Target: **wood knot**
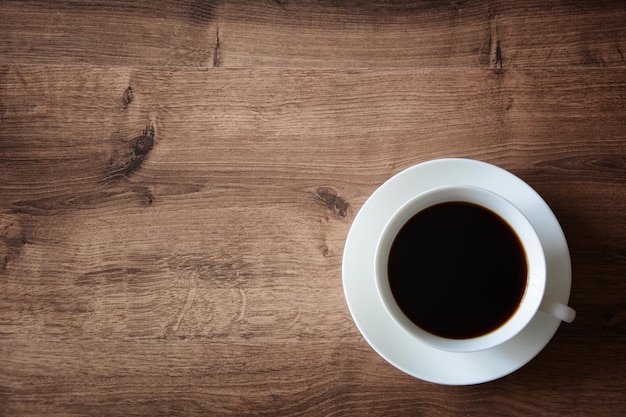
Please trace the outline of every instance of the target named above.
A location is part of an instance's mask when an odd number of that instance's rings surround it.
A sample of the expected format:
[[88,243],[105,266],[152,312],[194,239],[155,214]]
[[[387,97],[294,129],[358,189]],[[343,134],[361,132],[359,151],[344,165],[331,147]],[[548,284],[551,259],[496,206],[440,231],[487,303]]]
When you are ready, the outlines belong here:
[[317,203],[325,207],[330,210],[333,214],[335,216],[342,219],[346,217],[348,213],[349,203],[342,198],[338,196],[337,192],[333,188],[327,187],[319,187],[316,191],[315,200]]
[[133,139],[132,145],[134,149],[134,154],[138,156],[144,156],[153,148],[154,142],[155,131],[154,127],[151,125],[145,129],[141,135]]
[[155,141],[155,127],[151,124],[143,130],[140,135],[133,138],[127,144],[127,150],[120,152],[115,150],[109,161],[110,169],[107,173],[107,177],[127,177],[139,169],[149,153],[153,149]]
[[220,42],[220,35],[219,28],[217,28],[216,33],[216,39],[214,48],[213,53],[213,67],[215,68],[219,67],[221,63],[220,50],[221,47]]
[[503,61],[502,50],[500,45],[500,41],[496,41],[495,57],[494,61],[495,69],[497,72],[499,70],[503,72]]
[[18,219],[10,215],[0,214],[0,268],[7,270],[12,259],[19,256],[24,246],[28,244],[28,239]]
[[154,196],[150,191],[146,191],[144,195],[144,204],[147,206],[151,206],[153,205],[155,201]]
[[134,99],[133,90],[131,86],[129,86],[125,91],[123,95],[122,102],[123,100],[123,108],[126,109],[131,104]]

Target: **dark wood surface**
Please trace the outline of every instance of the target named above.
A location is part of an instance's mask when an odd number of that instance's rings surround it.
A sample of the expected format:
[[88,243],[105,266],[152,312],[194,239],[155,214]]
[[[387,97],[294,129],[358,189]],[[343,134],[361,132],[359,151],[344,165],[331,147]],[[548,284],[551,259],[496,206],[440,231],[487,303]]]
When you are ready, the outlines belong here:
[[[292,1],[242,2],[168,1],[57,1],[0,1],[0,416],[126,415],[232,415],[619,416],[626,410],[626,3],[605,1],[377,2]],[[352,322],[342,293],[341,256],[351,222],[368,196],[389,177],[414,164],[440,157],[469,157],[496,164],[523,178],[543,196],[559,218],[570,245],[574,270],[571,304],[579,314],[573,325],[563,325],[549,345],[524,368],[495,382],[465,387],[440,386],[411,378],[389,365],[368,346]]]

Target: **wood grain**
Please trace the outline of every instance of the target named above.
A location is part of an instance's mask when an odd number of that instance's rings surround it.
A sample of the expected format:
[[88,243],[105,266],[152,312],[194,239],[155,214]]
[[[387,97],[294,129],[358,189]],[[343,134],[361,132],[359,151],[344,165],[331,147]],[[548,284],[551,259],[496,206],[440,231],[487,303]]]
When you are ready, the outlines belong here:
[[580,0],[568,2],[525,1],[523,5],[511,0],[489,1],[403,1],[385,2],[363,1],[230,1],[172,0],[158,5],[145,1],[98,1],[62,0],[58,1],[5,1],[0,4],[0,55],[5,63],[26,64],[91,64],[108,66],[141,67],[146,66],[256,68],[380,68],[453,67],[486,68],[588,66],[602,67],[626,66],[626,10],[621,2]]
[[[509,2],[165,2],[157,7],[145,2],[1,2],[0,12],[0,416],[71,415],[388,415],[617,416],[626,408],[626,306],[623,298],[626,267],[626,139],[626,78],[624,18],[626,8],[616,2],[527,2],[521,7]],[[408,377],[388,364],[367,345],[352,322],[343,297],[340,257],[352,220],[371,193],[392,175],[414,164],[439,157],[467,157],[494,163],[515,173],[536,189],[554,210],[569,241],[574,271],[571,304],[579,314],[573,325],[563,325],[548,347],[520,371],[492,383],[465,387],[438,386]]]
[[[437,415],[528,415],[537,413],[548,416],[560,416],[564,411],[586,416],[592,408],[601,416],[615,415],[623,401],[622,383],[598,384],[590,364],[583,363],[575,369],[562,360],[565,350],[549,349],[532,363],[510,377],[493,384],[464,387],[446,387],[418,382],[410,377],[398,373],[362,343],[291,342],[287,343],[222,343],[214,341],[143,341],[139,342],[103,341],[43,342],[34,341],[26,343],[3,343],[3,355],[10,367],[4,378],[4,385],[13,394],[5,403],[5,415],[147,415],[230,414],[279,415],[383,415],[391,413]],[[568,347],[569,354],[586,355],[587,347]],[[566,397],[555,393],[570,392]],[[598,354],[609,353],[604,348]],[[602,391],[602,399],[595,396]]]

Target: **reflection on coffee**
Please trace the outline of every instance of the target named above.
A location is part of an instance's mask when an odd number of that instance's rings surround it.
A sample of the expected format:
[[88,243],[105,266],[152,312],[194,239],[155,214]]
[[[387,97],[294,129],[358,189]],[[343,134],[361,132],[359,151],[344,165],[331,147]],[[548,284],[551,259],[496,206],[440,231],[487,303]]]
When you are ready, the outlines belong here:
[[437,336],[453,339],[463,339],[481,336],[498,328],[514,314],[519,305],[525,290],[527,278],[527,265],[525,253],[517,236],[507,223],[494,213],[480,206],[463,202],[448,202],[434,205],[421,211],[408,220],[397,234],[390,249],[387,268],[390,287],[396,302],[405,315],[417,326]]

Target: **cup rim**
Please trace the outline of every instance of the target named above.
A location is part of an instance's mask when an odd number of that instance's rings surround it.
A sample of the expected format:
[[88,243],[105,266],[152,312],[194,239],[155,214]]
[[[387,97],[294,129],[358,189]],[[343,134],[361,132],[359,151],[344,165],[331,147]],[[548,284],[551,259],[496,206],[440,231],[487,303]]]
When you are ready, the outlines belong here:
[[[545,291],[546,277],[546,261],[542,245],[536,232],[529,219],[512,203],[502,196],[484,188],[468,185],[451,185],[438,187],[424,192],[417,195],[397,209],[385,225],[376,245],[375,260],[375,275],[377,292],[386,311],[397,324],[414,337],[435,348],[457,352],[471,352],[492,348],[507,341],[523,330],[537,313]],[[523,248],[528,267],[526,287],[518,308],[504,324],[486,334],[466,339],[450,339],[435,335],[420,328],[409,319],[395,303],[389,284],[387,273],[387,262],[390,249],[397,233],[412,216],[429,207],[446,202],[464,202],[478,205],[498,215],[516,234]]]

